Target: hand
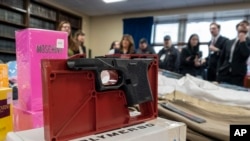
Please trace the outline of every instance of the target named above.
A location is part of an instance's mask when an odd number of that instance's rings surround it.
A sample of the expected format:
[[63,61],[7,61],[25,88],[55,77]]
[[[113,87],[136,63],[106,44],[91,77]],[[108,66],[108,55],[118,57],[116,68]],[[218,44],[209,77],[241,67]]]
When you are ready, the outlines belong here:
[[219,51],[219,49],[213,45],[210,45],[209,48],[210,51],[214,51],[215,52]]
[[191,57],[192,56],[190,56],[186,58],[186,61],[190,61]]
[[197,67],[201,66],[201,62],[199,61],[195,61],[195,66]]
[[205,58],[204,60],[203,58],[201,61],[201,64],[205,64],[206,62]]
[[246,40],[246,34],[242,32],[240,32],[239,34],[238,32],[238,37],[240,42],[245,42]]
[[197,67],[201,66],[201,62],[199,58],[198,57],[197,55],[194,60],[195,66]]

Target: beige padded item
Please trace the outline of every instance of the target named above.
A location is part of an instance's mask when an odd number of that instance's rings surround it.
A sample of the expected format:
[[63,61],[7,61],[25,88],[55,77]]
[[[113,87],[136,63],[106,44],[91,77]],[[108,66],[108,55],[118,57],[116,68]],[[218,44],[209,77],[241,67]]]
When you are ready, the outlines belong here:
[[161,99],[159,103],[163,102],[167,102],[173,106],[181,110],[191,114],[197,116],[206,120],[206,123],[197,123],[190,120],[176,113],[163,108],[158,104],[159,115],[166,118],[186,123],[188,128],[187,139],[196,141],[197,140],[215,140],[215,139],[219,140],[228,141],[229,139],[229,132],[230,124],[250,124],[250,109],[235,106],[225,105],[214,103],[208,102],[177,91],[175,91],[171,94],[165,95],[165,100]]

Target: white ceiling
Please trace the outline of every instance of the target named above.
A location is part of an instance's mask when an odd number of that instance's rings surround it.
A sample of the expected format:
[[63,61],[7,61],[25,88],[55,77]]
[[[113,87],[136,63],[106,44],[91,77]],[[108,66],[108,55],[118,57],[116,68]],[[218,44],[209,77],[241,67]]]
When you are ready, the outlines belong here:
[[42,1],[44,2],[49,1],[57,5],[60,5],[74,10],[85,14],[89,16],[97,16],[108,15],[119,14],[137,12],[151,11],[158,10],[162,10],[178,8],[184,8],[202,6],[211,6],[219,4],[232,3],[236,3],[249,2],[249,0],[129,0],[121,2],[115,3],[106,4],[101,0],[36,0],[38,1]]

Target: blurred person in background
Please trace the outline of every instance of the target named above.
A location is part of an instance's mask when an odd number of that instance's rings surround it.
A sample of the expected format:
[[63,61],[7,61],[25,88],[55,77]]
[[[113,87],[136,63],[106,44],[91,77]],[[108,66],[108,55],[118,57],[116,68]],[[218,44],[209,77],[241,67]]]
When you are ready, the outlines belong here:
[[247,60],[250,54],[250,40],[247,34],[248,32],[248,27],[246,23],[240,22],[240,23],[236,25],[237,35],[238,36],[234,39],[226,41],[226,45],[223,49],[220,58],[219,62],[218,77],[218,82],[227,83],[240,86],[244,86],[243,85],[244,78],[247,72]]
[[220,28],[221,28],[219,24],[215,23],[211,23],[210,26],[210,32],[212,36],[211,41],[209,41],[208,45],[209,49],[209,53],[207,59],[206,57],[207,71],[207,80],[210,81],[216,81],[217,79],[217,72],[218,62],[220,54],[220,53],[224,47],[226,42],[229,39],[225,37],[220,35]]
[[115,49],[119,49],[120,47],[120,42],[118,41],[113,41],[111,44],[110,49],[108,53],[109,54],[114,54],[115,53]]
[[74,51],[74,54],[86,54],[86,48],[84,44],[85,38],[85,33],[80,30],[79,30],[75,33],[74,38],[74,39],[78,45],[79,45],[78,50]]
[[203,60],[201,60],[202,56],[202,52],[199,49],[200,44],[199,40],[199,36],[196,34],[192,34],[189,38],[187,47],[183,48],[181,52],[180,59],[180,70],[181,74],[185,75],[187,74],[191,74],[189,75],[195,76],[200,75],[200,74],[202,67],[202,65],[206,62]]
[[141,38],[139,42],[139,47],[137,51],[137,54],[155,54],[155,53],[154,49],[150,46],[149,45],[147,39],[143,38]]
[[160,50],[158,54],[159,60],[159,68],[167,70],[173,72],[179,73],[179,53],[178,49],[175,48],[172,44],[171,37],[168,35],[167,34],[164,38],[164,47]]
[[71,33],[71,26],[70,22],[66,21],[61,21],[58,26],[57,30],[59,31],[63,31],[68,33],[68,57],[72,56],[73,54],[74,56],[74,51],[80,50],[79,49],[77,43],[74,41]]
[[120,47],[119,49],[115,49],[114,55],[115,54],[133,54],[137,53],[135,51],[134,40],[132,36],[128,34],[124,34],[120,42]]

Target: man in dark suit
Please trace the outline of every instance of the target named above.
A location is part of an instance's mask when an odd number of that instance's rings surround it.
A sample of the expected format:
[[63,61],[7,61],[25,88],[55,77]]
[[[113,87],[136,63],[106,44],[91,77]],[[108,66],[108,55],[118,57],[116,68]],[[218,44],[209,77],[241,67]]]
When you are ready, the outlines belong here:
[[220,25],[216,23],[211,23],[210,26],[210,30],[212,37],[212,38],[208,45],[209,47],[209,55],[206,59],[207,63],[207,80],[210,81],[216,81],[217,79],[217,70],[218,62],[220,54],[220,53],[225,45],[225,44],[228,39],[229,38],[224,37],[220,35]]
[[240,23],[236,25],[236,27],[238,35],[235,39],[227,41],[226,45],[223,50],[219,61],[218,79],[219,82],[224,82],[240,86],[243,86],[243,81],[247,71],[247,66],[246,62],[250,54],[250,40],[247,36],[248,31],[248,27],[244,23]]

